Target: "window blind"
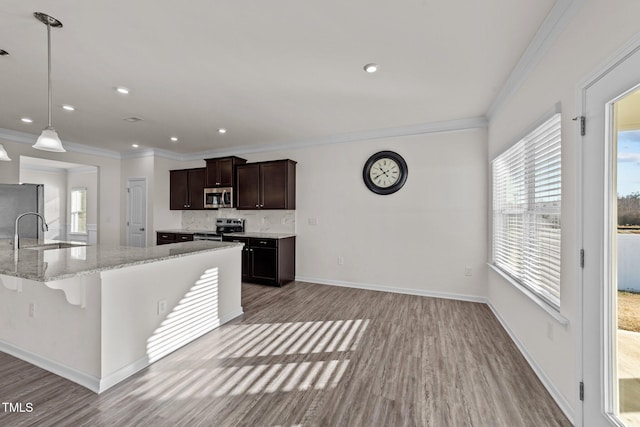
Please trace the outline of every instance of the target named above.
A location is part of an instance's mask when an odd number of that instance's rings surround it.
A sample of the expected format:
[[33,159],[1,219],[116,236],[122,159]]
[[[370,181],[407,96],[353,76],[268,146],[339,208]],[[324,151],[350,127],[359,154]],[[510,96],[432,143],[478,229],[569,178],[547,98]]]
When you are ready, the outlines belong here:
[[495,159],[492,164],[493,186],[493,264],[545,301],[558,309],[560,304],[561,240],[561,114],[557,113]]

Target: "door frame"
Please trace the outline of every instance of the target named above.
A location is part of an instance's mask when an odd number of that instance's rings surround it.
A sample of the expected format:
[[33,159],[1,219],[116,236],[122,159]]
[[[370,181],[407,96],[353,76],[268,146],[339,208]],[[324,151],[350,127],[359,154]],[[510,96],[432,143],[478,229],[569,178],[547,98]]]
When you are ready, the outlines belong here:
[[[619,67],[624,65],[625,61],[634,55],[640,53],[640,33],[638,33],[585,78],[579,82],[576,88],[576,105],[578,109],[578,122],[587,115],[587,91]],[[578,126],[578,142],[576,152],[578,161],[576,167],[576,205],[579,209],[576,220],[577,251],[584,249],[586,231],[584,225],[585,199],[585,152],[583,148],[588,137],[582,135]],[[577,266],[579,315],[577,321],[577,328],[579,332],[577,336],[578,355],[577,362],[577,378],[582,382],[584,378],[585,352],[585,320],[584,270],[579,262]],[[606,274],[610,275],[611,253],[611,227],[609,227],[608,236],[602,236],[604,240],[602,249],[604,256],[599,260],[585,255],[589,262],[600,262],[602,275],[598,280],[608,280]],[[611,147],[607,146],[605,160],[605,180],[597,191],[604,191],[605,200],[611,194],[613,178],[611,168]],[[600,367],[600,376],[601,386],[606,380],[603,365],[609,366],[609,373],[613,362],[604,348],[601,356],[604,362]],[[597,117],[596,120],[601,120],[605,125],[605,132],[609,132],[611,115],[609,110],[614,99],[604,108],[604,117]],[[575,415],[576,426],[584,426],[584,401],[579,401],[580,405]],[[602,390],[604,399],[610,405],[615,394],[606,389]],[[610,220],[612,212],[611,206],[603,206],[604,220]],[[612,418],[605,412],[604,416],[608,419],[612,426],[623,426],[616,418]],[[607,309],[608,305],[604,305],[601,320],[607,315],[611,318],[611,314]],[[615,100],[619,99],[629,92],[622,92],[617,94]],[[600,334],[607,334],[602,322],[600,328]],[[588,121],[586,127],[587,133],[589,129]],[[586,389],[585,393],[594,392]]]
[[148,246],[148,240],[149,236],[148,231],[148,185],[146,177],[129,177],[127,180],[126,207],[126,214],[125,219],[126,227],[125,225],[126,245],[129,246],[130,244],[130,235],[129,231],[131,216],[131,202],[130,183],[133,181],[143,181],[145,185],[145,214],[144,218],[145,238],[145,247]]

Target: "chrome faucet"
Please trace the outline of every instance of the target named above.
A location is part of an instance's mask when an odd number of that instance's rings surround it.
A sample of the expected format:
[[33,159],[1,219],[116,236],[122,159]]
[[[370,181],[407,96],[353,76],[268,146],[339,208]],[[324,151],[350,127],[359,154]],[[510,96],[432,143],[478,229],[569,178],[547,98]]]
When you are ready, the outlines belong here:
[[34,212],[27,212],[20,215],[16,218],[14,232],[14,249],[16,252],[19,248],[19,238],[18,227],[20,219],[25,216],[30,215],[34,215],[38,217],[42,220],[42,231],[44,232],[48,231],[48,225],[45,220],[45,219],[41,214]]

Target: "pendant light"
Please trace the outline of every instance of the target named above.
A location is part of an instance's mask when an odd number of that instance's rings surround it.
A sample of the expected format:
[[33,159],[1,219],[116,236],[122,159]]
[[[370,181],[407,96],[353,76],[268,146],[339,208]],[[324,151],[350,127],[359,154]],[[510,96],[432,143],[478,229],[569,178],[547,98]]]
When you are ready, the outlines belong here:
[[66,152],[58,135],[51,123],[51,106],[52,100],[51,77],[51,27],[61,28],[62,24],[60,21],[46,14],[39,12],[34,13],[35,18],[47,26],[48,58],[48,125],[42,132],[33,146],[33,148],[47,151],[58,152]]
[[11,160],[8,156],[8,154],[4,148],[2,144],[0,144],[0,161],[11,161]]

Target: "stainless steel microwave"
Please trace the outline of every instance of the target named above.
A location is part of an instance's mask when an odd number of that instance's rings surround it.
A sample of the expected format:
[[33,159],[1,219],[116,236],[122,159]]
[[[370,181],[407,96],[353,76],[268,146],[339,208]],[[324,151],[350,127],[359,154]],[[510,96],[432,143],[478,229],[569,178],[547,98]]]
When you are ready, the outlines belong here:
[[223,208],[234,208],[233,201],[233,188],[229,187],[224,187],[222,188],[204,188],[204,207],[212,209]]

